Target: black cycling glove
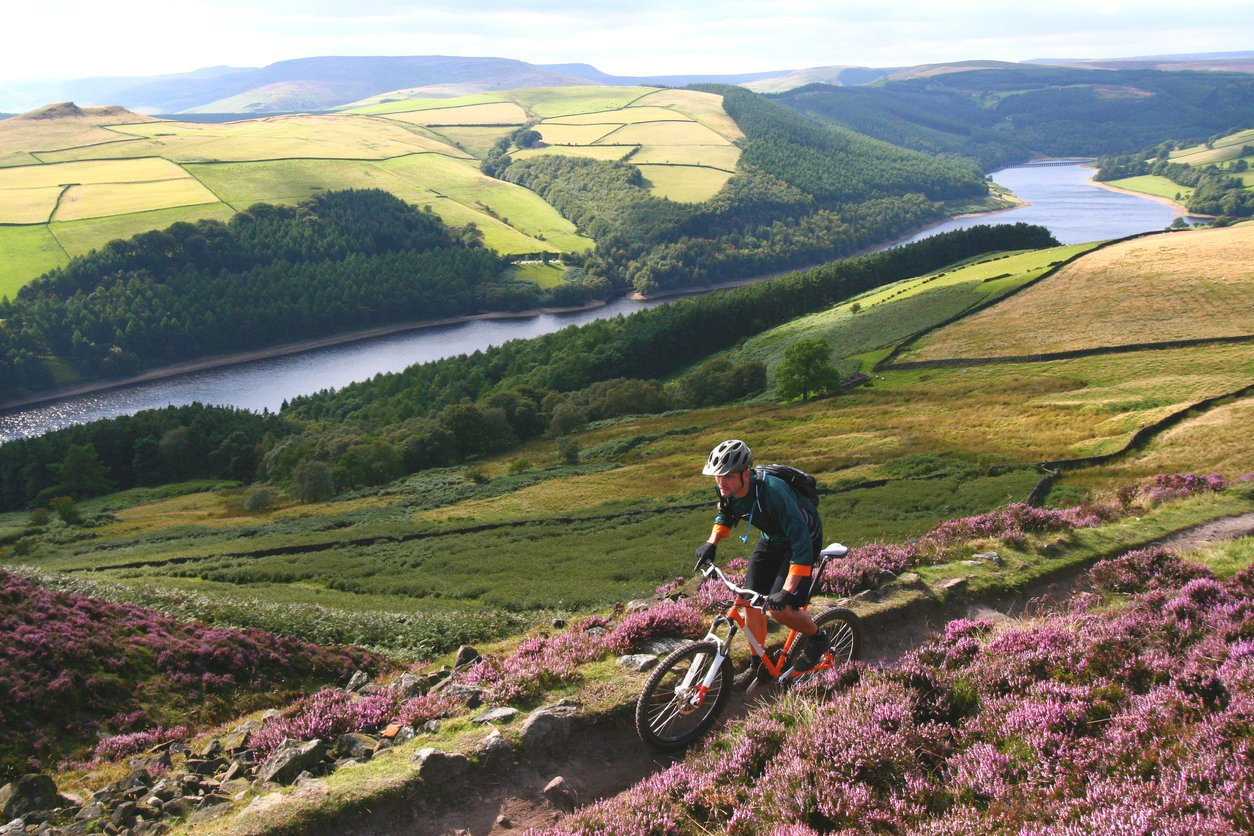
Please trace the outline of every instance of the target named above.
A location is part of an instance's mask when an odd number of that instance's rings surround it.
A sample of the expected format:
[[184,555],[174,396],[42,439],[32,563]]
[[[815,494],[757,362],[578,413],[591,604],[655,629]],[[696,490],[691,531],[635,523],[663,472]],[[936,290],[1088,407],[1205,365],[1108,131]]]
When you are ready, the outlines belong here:
[[792,607],[797,606],[796,601],[797,597],[795,593],[789,592],[782,589],[770,594],[767,599],[767,607],[771,610],[782,610],[788,607]]
[[699,566],[705,563],[715,563],[717,544],[707,542],[698,547],[695,552],[695,556],[697,560],[697,565]]

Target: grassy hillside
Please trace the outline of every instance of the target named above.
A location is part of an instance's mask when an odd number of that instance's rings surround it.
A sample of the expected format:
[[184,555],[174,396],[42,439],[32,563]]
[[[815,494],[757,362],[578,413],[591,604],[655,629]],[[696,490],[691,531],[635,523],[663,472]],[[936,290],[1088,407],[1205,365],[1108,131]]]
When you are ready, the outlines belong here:
[[[114,240],[200,218],[225,219],[259,202],[292,205],[329,190],[381,188],[417,206],[432,208],[451,227],[476,226],[487,246],[503,254],[571,254],[580,281],[622,289],[704,283],[713,274],[736,278],[823,262],[911,230],[986,198],[987,185],[970,169],[815,125],[736,87],[710,91],[591,86],[526,88],[440,99],[403,92],[366,100],[335,113],[274,116],[225,122],[183,122],[139,117],[116,108],[92,114],[68,104],[0,122],[0,241],[15,255],[0,268],[0,288],[18,288],[40,272]],[[591,163],[578,172],[563,168],[562,159]],[[748,143],[738,121],[753,121],[754,138]],[[738,99],[735,119],[724,106],[728,94]]]
[[[1254,224],[1247,223],[1230,229],[1197,230],[1125,241],[1089,254],[1044,282],[991,309],[958,322],[929,337],[901,356],[902,361],[1052,353],[1112,346],[1250,336],[1254,316],[1254,280],[1246,266],[1254,260]],[[1096,321],[1089,313],[1096,308],[1107,313]]]
[[[767,458],[794,462],[816,474],[830,493],[822,505],[829,537],[854,545],[919,536],[942,519],[1006,505],[1025,498],[1040,478],[1035,463],[1122,451],[1140,429],[1204,400],[1242,392],[1251,384],[1251,343],[1222,343],[1028,363],[878,370],[870,383],[829,399],[783,404],[771,402],[614,419],[574,433],[579,461],[566,464],[550,438],[532,440],[511,452],[322,502],[300,503],[285,499],[262,511],[245,510],[246,490],[219,489],[152,501],[141,494],[84,503],[87,515],[102,515],[85,539],[54,527],[27,532],[22,514],[6,516],[10,541],[22,541],[22,560],[70,573],[86,570],[135,588],[167,586],[224,601],[256,599],[278,607],[323,605],[339,612],[500,611],[597,606],[643,593],[681,568],[687,547],[708,526],[710,487],[695,473],[703,451],[724,437],[745,437]],[[869,294],[751,340],[736,350],[774,366],[784,342],[818,335],[867,369],[906,335],[942,323],[961,310],[1037,278],[1077,247],[977,263]],[[1150,475],[1153,462],[1190,463],[1189,469],[1238,477],[1252,468],[1239,430],[1218,415],[1236,418],[1248,409],[1249,393],[1185,420],[1075,484],[1087,488]],[[1075,271],[1107,272],[1110,256],[1142,241],[1088,254],[971,320],[998,317],[992,333],[1007,346],[1066,331],[1082,315],[1107,317],[1106,305],[1042,307],[1030,318],[1011,316],[1038,293],[1059,300],[1085,300],[1095,289]],[[1174,302],[1177,320],[1204,323],[1213,303],[1204,293],[1191,293]],[[1190,233],[1203,247],[1245,241],[1245,229]],[[1154,261],[1125,258],[1123,268],[1154,282]],[[965,326],[961,322],[922,343],[931,351]],[[1123,346],[1125,337],[1111,328],[1105,346]],[[1248,282],[1251,260],[1233,266]],[[1070,476],[1055,490],[1071,497]],[[1188,237],[1158,236],[1174,247]]]
[[[154,608],[170,615],[330,643],[363,643],[399,661],[442,660],[461,643],[475,642],[495,660],[470,678],[495,701],[529,705],[574,696],[588,715],[615,714],[630,700],[640,680],[612,663],[613,655],[660,630],[697,630],[705,615],[614,616],[612,604],[644,596],[689,570],[691,548],[708,533],[714,496],[698,469],[708,448],[725,437],[747,438],[763,460],[791,461],[818,475],[827,537],[859,548],[834,580],[833,596],[878,588],[852,604],[872,624],[931,617],[956,600],[955,580],[973,597],[1008,593],[1058,571],[1137,549],[1182,527],[1254,510],[1248,482],[1254,467],[1246,430],[1254,407],[1254,343],[1230,342],[1119,351],[1137,306],[1097,346],[1079,318],[1105,322],[1112,309],[1092,278],[1119,273],[1111,283],[1137,302],[1163,291],[1165,257],[1137,248],[1198,246],[1195,255],[1245,247],[1248,230],[1237,228],[1153,236],[1096,250],[1068,247],[987,257],[880,288],[764,334],[735,349],[773,367],[784,343],[809,336],[829,341],[835,358],[878,366],[867,383],[838,395],[785,405],[769,400],[597,422],[573,432],[577,456],[538,438],[515,450],[321,501],[297,502],[274,487],[267,502],[239,483],[190,484],[138,489],[78,503],[83,523],[68,523],[54,513],[0,515],[1,564],[48,587]],[[325,700],[292,705],[273,729],[378,730],[383,710],[416,717],[445,716],[444,724],[359,770],[338,769],[318,793],[277,797],[242,816],[218,819],[214,832],[289,833],[423,789],[408,756],[424,745],[471,751],[483,734],[462,708],[406,703],[387,691],[328,705]],[[971,342],[961,329],[974,326],[1014,347],[1055,333],[1060,343],[1116,350],[1066,359],[988,365],[966,353],[963,367],[909,366],[909,355],[888,353],[914,333],[932,332],[911,344],[953,360]],[[1031,511],[1018,504],[1041,482],[1037,463],[1097,454],[1106,458],[1069,466],[1048,497],[1067,512]],[[117,772],[107,755],[142,741],[121,737],[97,748],[102,760],[65,778],[89,790]],[[1205,328],[1215,300],[1195,291],[1172,298],[1177,318]],[[1248,540],[1215,551],[1214,570],[1231,576],[1249,563]],[[583,621],[564,631],[551,618],[593,612],[610,632],[585,635]],[[1254,279],[1250,259],[1236,258],[1223,269],[1232,286]],[[172,707],[154,694],[140,709],[167,718]],[[771,705],[809,717],[801,696]],[[144,741],[195,733],[197,729],[151,730]],[[749,550],[732,539],[719,552],[725,561]],[[1006,754],[1029,766],[1038,758],[1014,746]],[[999,553],[999,567],[971,558],[990,550]],[[728,740],[771,740],[744,729]],[[243,788],[242,807],[267,788]],[[947,321],[984,305],[970,320]]]

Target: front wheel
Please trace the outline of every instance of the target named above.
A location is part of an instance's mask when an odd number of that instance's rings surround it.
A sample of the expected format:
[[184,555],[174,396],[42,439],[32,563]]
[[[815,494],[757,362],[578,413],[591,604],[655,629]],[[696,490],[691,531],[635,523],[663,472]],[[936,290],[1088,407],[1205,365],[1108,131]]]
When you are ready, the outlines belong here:
[[[813,620],[820,630],[826,630],[830,640],[830,648],[824,660],[814,669],[789,678],[787,684],[792,685],[804,681],[816,672],[858,659],[861,653],[862,633],[859,617],[850,610],[842,608],[833,608],[823,612]],[[805,639],[796,642],[790,653],[785,669],[793,667],[801,657],[806,645]]]
[[[718,656],[718,645],[713,642],[695,642],[676,650],[664,659],[650,677],[637,700],[636,711],[636,726],[641,739],[652,748],[661,751],[671,751],[685,747],[701,737],[712,727],[725,705],[731,690],[732,668],[729,658]],[[703,685],[713,672],[708,687]]]

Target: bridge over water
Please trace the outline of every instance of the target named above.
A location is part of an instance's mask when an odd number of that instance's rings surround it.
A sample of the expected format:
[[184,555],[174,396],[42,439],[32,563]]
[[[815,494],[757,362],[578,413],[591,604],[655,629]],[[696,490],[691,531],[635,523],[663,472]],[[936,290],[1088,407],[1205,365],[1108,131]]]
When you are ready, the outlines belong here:
[[1006,166],[1006,168],[1034,168],[1054,166],[1070,166],[1094,162],[1095,158],[1076,158],[1072,159],[1054,159],[1035,161],[1031,161],[1024,163]]

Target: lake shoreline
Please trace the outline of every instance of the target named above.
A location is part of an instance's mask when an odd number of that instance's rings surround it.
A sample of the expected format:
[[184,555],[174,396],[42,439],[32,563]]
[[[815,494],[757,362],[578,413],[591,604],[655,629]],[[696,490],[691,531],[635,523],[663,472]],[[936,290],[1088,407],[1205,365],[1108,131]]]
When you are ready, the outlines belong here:
[[[277,345],[255,350],[215,356],[155,368],[125,378],[91,381],[40,391],[25,397],[0,402],[0,414],[50,404],[68,398],[79,397],[214,369],[239,365],[408,332],[485,320],[526,319],[548,314],[578,313],[606,306],[611,300],[599,300],[582,306],[532,309],[520,312],[493,312],[394,324]],[[699,295],[714,291],[745,286],[803,271],[829,262],[716,284],[670,290],[647,296],[634,292],[625,295],[628,300],[644,302]],[[954,219],[995,214],[1029,204],[1018,199],[1013,205],[998,209],[952,216],[912,231],[891,241],[863,249],[843,258],[851,258],[891,247],[938,224]]]
[[400,323],[277,345],[249,351],[215,356],[154,368],[126,378],[85,382],[41,391],[26,397],[0,402],[0,413],[50,404],[66,398],[77,397],[218,368],[233,366],[402,333],[478,321],[534,318],[540,315],[574,313],[596,309],[609,304],[605,299],[582,306],[532,309],[520,312],[493,312]]

